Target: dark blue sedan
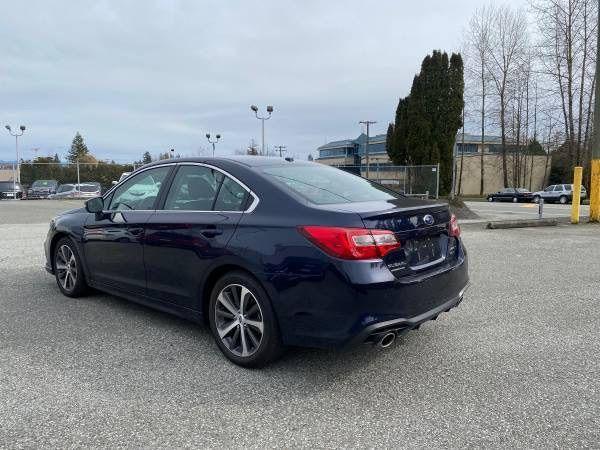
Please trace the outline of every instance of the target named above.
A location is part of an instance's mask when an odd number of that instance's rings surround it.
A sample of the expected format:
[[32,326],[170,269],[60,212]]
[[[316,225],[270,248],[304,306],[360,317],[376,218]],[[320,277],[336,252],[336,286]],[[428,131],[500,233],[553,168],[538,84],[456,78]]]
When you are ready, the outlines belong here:
[[207,321],[221,351],[236,364],[252,367],[262,366],[277,357],[285,346],[342,347],[369,342],[386,348],[399,335],[458,305],[468,284],[467,256],[455,218],[444,203],[409,198],[362,178],[321,164],[251,156],[232,158],[195,158],[160,161],[140,168],[101,197],[87,200],[85,208],[69,211],[52,220],[45,245],[47,270],[55,275],[59,289],[67,296],[78,297],[91,287],[196,321]]

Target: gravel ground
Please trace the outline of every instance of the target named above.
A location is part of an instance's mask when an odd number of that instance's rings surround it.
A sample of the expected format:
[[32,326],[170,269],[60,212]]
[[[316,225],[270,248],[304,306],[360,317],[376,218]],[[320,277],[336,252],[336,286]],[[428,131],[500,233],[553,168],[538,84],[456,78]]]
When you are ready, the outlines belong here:
[[206,328],[107,295],[97,294],[75,300],[61,296],[52,278],[42,268],[42,243],[48,226],[39,208],[32,206],[31,219],[16,223],[11,208],[19,208],[20,217],[26,217],[27,206],[0,206],[0,384],[0,447],[77,447],[81,446],[174,447],[405,447],[599,447],[600,441],[600,364],[599,323],[600,227],[589,225],[491,231],[465,230],[464,237],[470,253],[472,285],[461,306],[401,338],[399,344],[385,351],[364,347],[346,353],[292,348],[281,360],[264,370],[246,370],[233,366],[221,356]]

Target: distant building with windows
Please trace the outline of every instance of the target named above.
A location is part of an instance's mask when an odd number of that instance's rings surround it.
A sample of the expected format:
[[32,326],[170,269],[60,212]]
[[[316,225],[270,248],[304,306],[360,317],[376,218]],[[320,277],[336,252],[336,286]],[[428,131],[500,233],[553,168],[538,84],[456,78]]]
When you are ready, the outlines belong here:
[[[454,148],[457,159],[457,173],[462,174],[460,186],[462,195],[479,195],[481,179],[481,164],[484,164],[484,193],[494,192],[503,187],[502,159],[501,154],[502,150],[501,137],[493,135],[485,135],[482,143],[481,135],[458,132],[456,138]],[[316,161],[324,164],[338,166],[356,166],[357,174],[366,175],[365,167],[366,162],[365,153],[366,134],[361,134],[355,139],[349,139],[330,142],[319,147]],[[369,138],[369,159],[372,172],[371,177],[375,179],[391,179],[398,178],[397,172],[386,152],[386,134],[380,134]],[[526,172],[521,179],[527,180],[520,186],[533,190],[538,190],[544,188],[549,170],[550,159],[543,155],[527,156],[527,163],[523,164]],[[513,153],[513,142],[507,142],[507,153]],[[512,164],[508,164],[509,179],[512,179]]]
[[[334,141],[325,144],[317,148],[318,156],[316,161],[330,165],[358,165],[365,164],[365,145],[367,138],[363,132],[357,138]],[[488,135],[484,136],[483,147],[480,135],[464,133],[464,142],[462,133],[458,133],[456,137],[455,150],[456,153],[465,155],[482,153],[482,147],[484,153],[497,154],[501,152],[501,136]],[[369,137],[369,157],[371,163],[378,164],[392,164],[386,152],[386,134],[380,134]]]
[[[356,138],[330,142],[318,147],[318,162],[330,165],[359,165],[365,163],[365,144],[367,140],[366,134],[362,133]],[[385,149],[386,137],[385,133],[369,137],[369,150],[370,162],[391,163]]]

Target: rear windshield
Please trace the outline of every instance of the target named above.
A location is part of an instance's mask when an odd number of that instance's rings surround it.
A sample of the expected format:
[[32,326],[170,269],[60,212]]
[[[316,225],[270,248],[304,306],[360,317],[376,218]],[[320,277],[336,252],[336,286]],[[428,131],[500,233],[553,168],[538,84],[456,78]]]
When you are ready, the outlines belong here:
[[402,195],[363,178],[335,168],[319,164],[296,165],[269,167],[264,168],[263,172],[279,182],[295,193],[315,204],[327,204],[360,202],[378,200],[386,200],[402,198]]
[[99,190],[99,185],[80,185],[79,190],[82,192],[95,192]]
[[59,187],[57,192],[59,193],[64,192],[70,191],[74,189],[74,186],[70,184],[64,184]]
[[8,182],[0,182],[0,189],[7,190],[13,190],[13,189],[16,184],[16,188],[19,189],[20,189],[20,185],[18,182],[13,184],[12,180]]

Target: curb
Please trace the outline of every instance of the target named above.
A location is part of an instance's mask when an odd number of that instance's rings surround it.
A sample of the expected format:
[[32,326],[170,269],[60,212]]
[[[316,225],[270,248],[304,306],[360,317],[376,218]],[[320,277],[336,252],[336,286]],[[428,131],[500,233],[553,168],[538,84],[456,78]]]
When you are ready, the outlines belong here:
[[[499,220],[495,221],[483,220],[463,223],[459,222],[461,229],[469,230],[496,229],[522,228],[529,227],[553,226],[562,225],[571,225],[570,217],[566,216],[562,217],[539,219],[527,219],[505,220]],[[589,216],[581,216],[579,224],[585,224],[589,222]]]
[[517,228],[532,227],[553,226],[557,226],[560,221],[556,218],[552,218],[548,219],[531,219],[515,220],[493,221],[487,222],[485,226],[486,229],[502,229]]

